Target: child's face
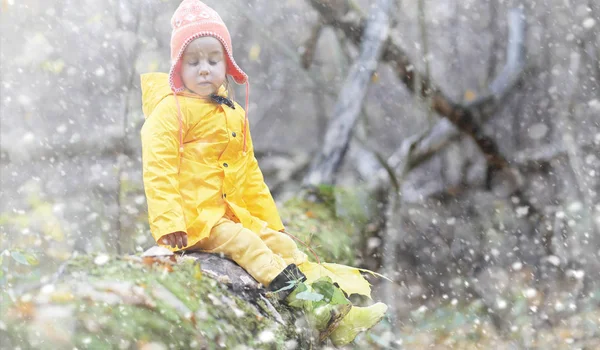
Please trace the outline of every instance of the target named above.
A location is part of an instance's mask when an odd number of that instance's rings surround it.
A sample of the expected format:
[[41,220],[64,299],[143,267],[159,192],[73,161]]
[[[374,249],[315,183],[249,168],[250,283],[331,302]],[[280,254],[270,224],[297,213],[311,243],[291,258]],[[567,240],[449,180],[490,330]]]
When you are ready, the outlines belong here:
[[199,37],[191,42],[186,48],[182,57],[182,63],[181,74],[184,85],[188,90],[200,96],[207,97],[218,91],[225,81],[226,77],[226,64],[224,50],[219,40],[213,37]]

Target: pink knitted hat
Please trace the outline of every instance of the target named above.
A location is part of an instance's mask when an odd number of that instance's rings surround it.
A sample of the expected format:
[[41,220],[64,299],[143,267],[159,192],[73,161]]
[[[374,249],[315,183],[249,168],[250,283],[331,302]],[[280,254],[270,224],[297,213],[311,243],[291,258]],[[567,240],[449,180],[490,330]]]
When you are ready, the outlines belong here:
[[172,31],[171,42],[171,59],[172,65],[170,71],[170,83],[171,89],[175,92],[182,92],[185,88],[180,75],[181,65],[181,58],[188,44],[199,37],[210,36],[214,37],[219,40],[225,49],[227,64],[226,73],[232,77],[237,84],[246,84],[248,77],[244,71],[238,66],[233,57],[232,50],[231,36],[225,24],[217,12],[199,0],[183,0],[175,12],[171,20]]

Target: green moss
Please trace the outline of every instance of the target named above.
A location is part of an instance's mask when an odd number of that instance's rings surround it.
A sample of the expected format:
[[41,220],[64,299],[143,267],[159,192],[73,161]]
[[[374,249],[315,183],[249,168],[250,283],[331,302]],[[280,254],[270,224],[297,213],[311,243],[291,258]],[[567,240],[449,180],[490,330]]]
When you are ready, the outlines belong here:
[[[315,203],[301,199],[292,199],[286,203],[281,210],[281,215],[286,226],[286,230],[310,246],[316,253],[322,261],[333,262],[344,264],[352,265],[354,261],[353,236],[354,231],[352,225],[347,221],[336,217],[334,209],[325,202]],[[312,253],[301,243],[297,245],[305,251],[308,255],[312,257]]]
[[[369,197],[368,192],[360,188],[346,188],[327,186],[321,186],[312,193],[317,200],[311,201],[300,198],[294,198],[285,203],[280,211],[288,232],[294,235],[312,247],[322,261],[333,262],[350,265],[354,265],[356,256],[355,249],[359,240],[364,226],[372,215],[375,202]],[[299,246],[310,256],[311,254],[300,242]]]
[[[172,266],[159,263],[149,266],[135,259],[111,258],[109,262],[99,266],[93,263],[95,257],[80,257],[70,261],[61,283],[55,287],[57,295],[69,289],[74,297],[61,299],[53,294],[41,305],[36,304],[33,313],[48,305],[68,308],[73,312],[69,316],[76,326],[70,340],[52,344],[55,349],[72,348],[114,349],[122,345],[126,348],[135,348],[140,344],[155,342],[163,344],[170,349],[207,348],[211,349],[230,348],[243,344],[256,349],[282,347],[286,339],[294,334],[294,326],[282,327],[272,319],[260,314],[255,307],[232,293],[226,287],[212,279],[205,277],[197,279],[194,264],[182,263]],[[46,338],[31,339],[34,317],[26,317],[18,314],[19,304],[12,304],[2,310],[1,315],[6,325],[6,331],[1,331],[12,347],[35,348],[37,343],[50,344]],[[144,298],[134,302],[132,296],[123,296],[111,286],[117,285],[134,286],[143,292]],[[275,338],[270,342],[262,344],[257,335],[266,330],[272,331]],[[94,296],[82,294],[76,290],[82,286],[94,289]],[[153,293],[158,288],[163,288],[172,294],[170,298],[162,297],[160,293]],[[114,295],[121,295],[121,302],[114,303]],[[185,307],[177,306],[179,300]],[[191,313],[185,316],[185,308]]]

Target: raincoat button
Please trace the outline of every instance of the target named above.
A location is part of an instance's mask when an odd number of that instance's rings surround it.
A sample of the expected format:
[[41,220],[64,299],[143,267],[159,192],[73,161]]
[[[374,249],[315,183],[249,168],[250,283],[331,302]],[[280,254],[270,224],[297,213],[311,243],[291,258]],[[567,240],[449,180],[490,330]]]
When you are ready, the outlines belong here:
[[235,137],[237,136],[236,132],[232,132],[232,136]]
[[225,194],[223,194],[223,198],[226,198],[228,196]]
[[226,169],[228,166],[228,164],[227,163],[223,163],[223,165]]

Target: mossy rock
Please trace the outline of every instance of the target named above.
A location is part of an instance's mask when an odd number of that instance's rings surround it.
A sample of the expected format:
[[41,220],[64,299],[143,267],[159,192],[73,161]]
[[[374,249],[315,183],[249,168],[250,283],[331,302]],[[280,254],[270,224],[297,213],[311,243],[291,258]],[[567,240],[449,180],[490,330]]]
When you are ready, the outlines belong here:
[[96,257],[79,257],[70,260],[56,283],[44,285],[29,293],[18,296],[3,294],[0,327],[1,348],[44,349],[208,349],[246,347],[256,349],[283,348],[291,342],[301,348],[312,347],[311,335],[303,332],[297,333],[294,314],[286,307],[278,307],[278,317],[273,317],[263,299],[250,300],[241,296],[222,283],[204,274],[193,259],[178,259],[177,263],[170,261],[175,257],[157,258],[145,258],[134,256],[120,258],[101,255]]
[[[377,202],[366,188],[348,188],[336,186],[320,186],[311,190],[309,194],[300,195],[286,202],[279,211],[286,226],[286,230],[312,247],[322,261],[351,265],[356,265],[356,248],[360,243],[363,231],[369,220],[373,217]],[[308,249],[300,242],[298,246],[314,259]]]

